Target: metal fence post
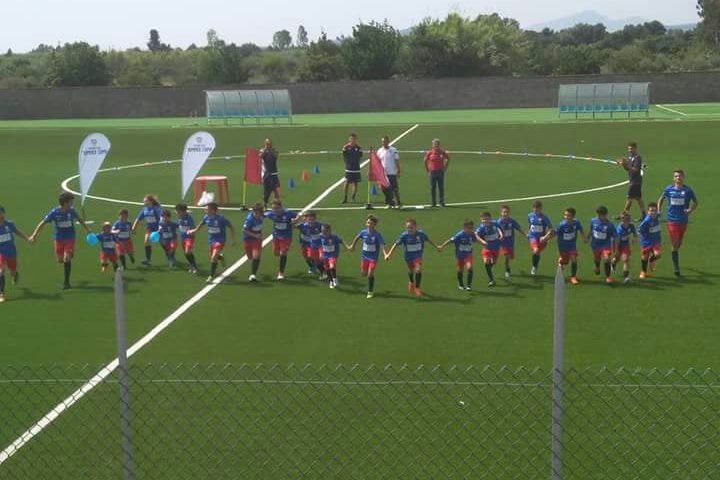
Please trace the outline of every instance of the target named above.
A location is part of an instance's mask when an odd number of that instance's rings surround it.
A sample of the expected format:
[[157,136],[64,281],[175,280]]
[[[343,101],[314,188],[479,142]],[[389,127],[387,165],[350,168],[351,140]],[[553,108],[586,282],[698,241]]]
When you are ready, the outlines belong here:
[[553,345],[553,375],[552,406],[552,432],[551,449],[552,453],[551,464],[551,480],[562,480],[562,435],[563,431],[562,424],[563,409],[562,404],[563,397],[562,384],[563,379],[564,335],[565,300],[565,280],[562,267],[558,266],[555,277],[554,292],[554,322]]
[[126,333],[125,323],[126,319],[124,297],[123,268],[119,268],[116,272],[114,277],[115,297],[116,329],[118,352],[118,367],[122,445],[122,460],[123,476],[124,480],[133,480],[133,461],[131,435],[128,367]]

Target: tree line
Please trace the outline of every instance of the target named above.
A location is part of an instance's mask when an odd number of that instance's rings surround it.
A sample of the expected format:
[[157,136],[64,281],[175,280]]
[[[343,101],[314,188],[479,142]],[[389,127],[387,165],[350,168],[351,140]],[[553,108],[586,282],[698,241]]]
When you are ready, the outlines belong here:
[[306,29],[300,25],[294,34],[285,29],[274,33],[271,46],[263,48],[251,43],[242,44],[228,43],[213,30],[207,32],[205,45],[181,49],[162,42],[159,31],[151,30],[145,48],[103,51],[85,42],[67,43],[61,46],[40,45],[29,53],[17,54],[10,51],[0,57],[0,88],[113,85],[117,86],[204,85],[255,83],[317,82],[321,81],[504,75],[549,75],[701,71],[720,70],[720,0],[699,0],[697,9],[702,21],[692,30],[670,30],[657,21],[625,26],[622,30],[611,32],[603,25],[580,24],[558,31],[546,29],[540,32],[522,30],[516,20],[493,14],[467,18],[453,12],[443,19],[426,19],[407,31],[400,31],[386,21],[356,24],[349,36],[331,39],[324,33],[310,42]]

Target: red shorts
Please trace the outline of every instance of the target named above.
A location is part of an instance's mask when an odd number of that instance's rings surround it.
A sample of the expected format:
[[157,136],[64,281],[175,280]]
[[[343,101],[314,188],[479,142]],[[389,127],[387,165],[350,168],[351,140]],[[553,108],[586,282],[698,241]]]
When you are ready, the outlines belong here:
[[122,240],[118,240],[116,244],[116,251],[118,255],[131,254],[134,252],[134,245],[132,239],[124,239]]
[[370,269],[374,270],[376,268],[377,262],[378,261],[374,260],[361,259],[361,265],[360,263],[361,272],[363,273],[367,273]]
[[629,258],[631,254],[631,249],[629,245],[625,246],[622,246],[617,248],[617,254],[618,256],[625,255]]
[[58,259],[62,259],[65,254],[73,255],[74,251],[75,243],[75,239],[66,239],[64,240],[54,240],[54,246],[55,252]]
[[498,257],[500,252],[499,250],[494,250],[482,249],[481,254],[484,260],[486,261],[490,260],[490,263],[496,263]]
[[111,252],[101,251],[99,257],[100,258],[100,262],[104,264],[107,263],[117,263],[117,253],[113,251],[114,252]]
[[566,265],[570,262],[577,259],[577,251],[573,250],[571,251],[567,251],[559,252],[559,257],[558,262],[562,265]]
[[171,240],[167,242],[164,242],[161,244],[164,251],[169,253],[175,251],[177,247],[177,240]]
[[612,249],[610,248],[596,248],[598,249],[593,249],[593,256],[595,261],[599,261],[607,256],[607,258],[611,258],[612,256]]
[[659,253],[661,253],[661,244],[658,244],[647,247],[641,247],[641,256],[645,256],[652,252]]
[[456,258],[456,265],[458,270],[461,271],[464,267],[472,268],[473,262],[473,256],[474,255],[470,254],[464,257],[460,258]]
[[501,247],[500,249],[500,253],[505,257],[510,259],[514,259],[514,248],[512,247]]
[[260,254],[262,247],[262,241],[259,239],[252,240],[243,240],[243,246],[245,254],[249,257],[253,257]]
[[301,249],[302,255],[305,259],[312,259],[316,261],[320,261],[322,250],[321,248],[315,248],[308,246],[301,245]]
[[678,244],[682,242],[687,228],[687,223],[667,222],[667,229],[670,240],[672,244]]
[[187,253],[191,252],[193,250],[194,246],[195,238],[191,237],[187,237],[182,240],[183,251]]
[[290,248],[292,242],[292,238],[273,238],[272,242],[274,255],[278,256],[282,253],[283,254],[287,254]]
[[8,270],[13,273],[17,271],[17,257],[15,256],[9,257],[11,256],[5,256],[0,253],[0,268],[7,267]]
[[547,246],[547,242],[543,242],[539,240],[534,239],[530,239],[530,246],[533,250],[537,249],[538,253],[542,252],[546,247]]
[[423,262],[421,257],[407,262],[406,263],[409,271],[415,271],[416,269],[421,267]]
[[330,258],[323,259],[323,265],[325,270],[330,270],[336,268],[337,258],[335,257],[328,257]]
[[216,253],[220,253],[224,249],[225,245],[226,244],[218,242],[214,242],[209,245],[209,252],[211,257],[215,255]]

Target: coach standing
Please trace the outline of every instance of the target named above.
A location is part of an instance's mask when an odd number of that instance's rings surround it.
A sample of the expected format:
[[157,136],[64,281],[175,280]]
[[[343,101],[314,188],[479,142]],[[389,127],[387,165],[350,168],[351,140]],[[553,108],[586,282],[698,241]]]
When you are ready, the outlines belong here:
[[642,167],[643,169],[642,157],[638,154],[637,145],[634,141],[628,144],[628,156],[617,161],[618,165],[622,166],[628,173],[629,185],[626,201],[623,210],[629,212],[632,206],[633,200],[637,201],[639,207],[641,211],[641,218],[637,221],[642,221],[646,214],[645,205],[642,196]]
[[439,196],[440,206],[445,207],[444,182],[445,172],[449,164],[449,156],[447,152],[440,147],[440,142],[437,138],[432,140],[432,148],[426,152],[424,160],[426,170],[429,175],[431,190],[432,207],[437,207],[436,194],[436,189],[439,190]]
[[280,200],[280,186],[278,168],[277,164],[278,158],[278,154],[272,145],[272,139],[266,138],[264,142],[264,146],[260,151],[260,155],[262,162],[263,197],[265,207],[266,208],[271,194],[274,194],[275,200]]
[[400,171],[399,154],[396,148],[390,145],[390,141],[388,136],[381,137],[381,147],[377,149],[376,153],[381,162],[389,181],[389,186],[382,189],[385,196],[386,207],[389,208],[396,206],[400,207],[401,203],[399,195],[399,191],[398,178]]
[[361,180],[361,172],[360,165],[362,157],[362,149],[357,143],[357,134],[351,133],[347,143],[343,146],[342,151],[343,158],[345,165],[345,174],[344,195],[343,204],[347,203],[349,186],[352,185],[352,202],[355,203],[358,185]]

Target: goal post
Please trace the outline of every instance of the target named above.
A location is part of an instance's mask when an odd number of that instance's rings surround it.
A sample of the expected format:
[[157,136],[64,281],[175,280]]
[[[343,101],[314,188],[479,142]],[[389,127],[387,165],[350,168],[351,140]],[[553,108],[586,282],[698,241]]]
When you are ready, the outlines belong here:
[[221,121],[226,124],[235,119],[244,123],[246,119],[253,120],[259,123],[267,119],[272,120],[274,124],[279,119],[287,119],[288,123],[292,123],[292,104],[289,90],[207,90],[206,95],[207,121],[209,125],[214,121]]

